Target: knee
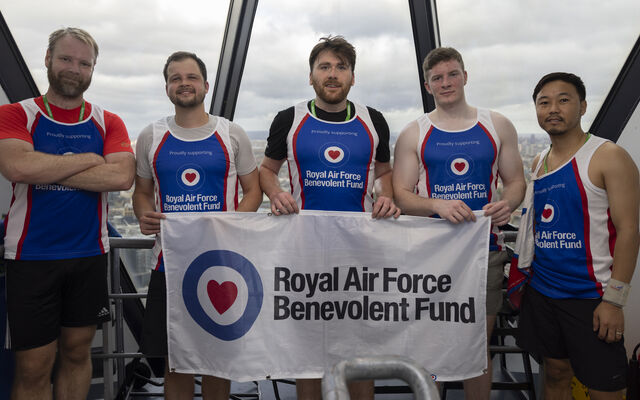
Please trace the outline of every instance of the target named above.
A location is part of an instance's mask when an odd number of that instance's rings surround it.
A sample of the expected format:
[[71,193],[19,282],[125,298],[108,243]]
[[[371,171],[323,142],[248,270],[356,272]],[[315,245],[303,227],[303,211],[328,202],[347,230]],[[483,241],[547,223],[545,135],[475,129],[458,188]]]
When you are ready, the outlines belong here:
[[55,360],[55,356],[48,355],[44,355],[23,357],[16,355],[16,359],[15,380],[17,384],[34,387],[50,383],[52,369]]
[[546,384],[552,386],[559,386],[570,385],[571,380],[573,376],[573,371],[571,367],[569,362],[565,360],[551,360],[545,359],[544,366],[544,375]]
[[89,361],[91,353],[90,350],[90,346],[85,345],[65,346],[60,346],[59,353],[60,361],[64,363],[83,364]]

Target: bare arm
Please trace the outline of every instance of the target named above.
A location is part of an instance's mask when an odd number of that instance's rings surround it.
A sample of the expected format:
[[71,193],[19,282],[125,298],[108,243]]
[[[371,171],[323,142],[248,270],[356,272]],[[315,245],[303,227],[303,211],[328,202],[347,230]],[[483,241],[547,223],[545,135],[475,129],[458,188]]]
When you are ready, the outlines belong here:
[[413,122],[402,131],[396,143],[395,150],[393,176],[393,188],[396,204],[408,215],[429,216],[437,214],[453,223],[476,220],[472,211],[462,200],[446,200],[421,197],[414,193],[414,188],[419,178],[419,161],[416,149],[419,136],[419,130],[417,122]]
[[271,202],[271,210],[273,214],[278,215],[297,213],[299,212],[298,206],[292,195],[281,188],[278,177],[278,173],[285,160],[276,160],[265,156],[261,164],[259,172],[260,178],[260,186],[262,190],[269,198]]
[[375,178],[376,178],[375,183],[376,201],[373,205],[372,214],[372,218],[388,218],[392,216],[397,219],[400,215],[401,211],[395,204],[393,200],[392,170],[389,162],[383,163],[379,162],[375,162],[374,168]]
[[240,184],[242,188],[243,194],[242,199],[238,205],[237,211],[243,211],[252,212],[256,211],[262,202],[262,191],[260,187],[260,176],[257,168],[250,173],[239,177]]
[[63,155],[57,155],[35,151],[32,144],[19,139],[1,139],[0,144],[0,172],[11,182],[31,184],[44,184],[57,183],[69,177],[91,168],[105,164],[105,159],[100,155],[93,153],[86,153]]
[[[618,146],[613,144],[605,144],[596,151],[589,167],[589,175],[593,183],[606,189],[609,202],[610,216],[616,231],[616,239],[613,257],[613,266],[611,274],[611,278],[627,283],[631,281],[635,269],[640,239],[638,228],[640,200],[640,186],[638,170],[628,153]],[[593,329],[597,331],[600,338],[608,342],[620,340],[620,336],[616,337],[615,332],[624,330],[624,316],[622,308],[606,302],[601,302],[594,312]]]
[[60,181],[57,183],[67,186],[89,191],[100,192],[127,190],[132,186],[134,180],[135,170],[135,160],[133,154],[128,152],[117,152],[104,156],[105,163],[85,170]]
[[138,219],[141,232],[146,235],[156,234],[160,232],[160,221],[166,217],[160,212],[156,211],[155,202],[154,181],[151,179],[143,178],[137,175],[136,174],[134,192],[132,197],[134,213]]
[[497,201],[489,203],[483,207],[486,216],[490,216],[494,225],[500,226],[509,222],[511,214],[520,204],[524,197],[526,186],[523,169],[523,165],[518,148],[517,135],[515,128],[511,122],[505,117],[498,113],[492,112],[492,119],[501,142],[501,146],[498,158],[498,171],[503,184],[503,190],[501,199]]

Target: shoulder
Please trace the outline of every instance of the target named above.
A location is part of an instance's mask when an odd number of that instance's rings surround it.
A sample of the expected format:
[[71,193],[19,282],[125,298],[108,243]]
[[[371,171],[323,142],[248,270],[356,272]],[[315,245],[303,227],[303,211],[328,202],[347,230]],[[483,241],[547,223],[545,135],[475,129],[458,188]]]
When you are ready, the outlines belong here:
[[4,120],[5,118],[18,119],[24,119],[26,122],[26,114],[24,109],[20,103],[13,103],[11,104],[0,105],[0,119]]
[[625,170],[630,166],[637,170],[637,167],[629,153],[622,147],[608,140],[607,140],[599,146],[594,152],[591,163],[605,170],[610,169],[616,169],[620,168],[620,172],[624,173]]
[[498,112],[491,110],[490,113],[491,120],[495,129],[497,134],[501,141],[506,142],[517,142],[517,134],[516,129],[512,122],[506,117],[502,114]]
[[419,127],[418,120],[413,120],[406,125],[401,131],[396,142],[396,146],[401,145],[409,145],[413,146],[416,145],[419,138]]
[[369,106],[365,106],[372,120],[385,120],[384,116],[383,116],[382,112],[381,112],[374,108]]

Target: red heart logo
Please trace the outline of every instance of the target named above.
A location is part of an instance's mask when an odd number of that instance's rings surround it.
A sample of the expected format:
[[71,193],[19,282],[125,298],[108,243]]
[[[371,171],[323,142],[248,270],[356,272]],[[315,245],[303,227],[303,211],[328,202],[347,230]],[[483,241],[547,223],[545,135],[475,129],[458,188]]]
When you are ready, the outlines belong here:
[[545,208],[542,213],[542,215],[544,219],[548,219],[552,214],[552,210],[549,208]]
[[214,280],[210,280],[207,285],[207,292],[211,302],[214,307],[220,314],[224,314],[233,304],[237,296],[238,291],[236,286],[233,282],[229,281],[224,282],[221,284]]
[[331,158],[335,160],[336,159],[340,156],[341,152],[338,150],[330,150],[329,149],[328,154]]
[[457,162],[454,164],[454,168],[459,172],[460,172],[465,169],[466,165],[464,162]]
[[192,183],[196,178],[196,174],[194,173],[186,173],[185,176],[188,182]]

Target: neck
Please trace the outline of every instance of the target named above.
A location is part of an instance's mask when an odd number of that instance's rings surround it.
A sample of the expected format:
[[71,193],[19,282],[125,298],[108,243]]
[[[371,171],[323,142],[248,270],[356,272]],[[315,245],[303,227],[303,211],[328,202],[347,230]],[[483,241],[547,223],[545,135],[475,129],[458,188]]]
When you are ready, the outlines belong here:
[[62,109],[72,109],[77,108],[81,106],[84,100],[82,95],[72,98],[59,95],[50,88],[49,88],[45,95],[46,95],[48,103]]
[[315,106],[327,112],[338,112],[343,111],[346,109],[347,105],[347,101],[346,97],[342,102],[334,104],[327,103],[322,100],[318,97],[316,97],[315,100]]
[[550,135],[551,142],[552,146],[551,151],[559,156],[567,156],[572,155],[585,143],[586,137],[586,133],[579,127],[560,135]]
[[175,107],[176,114],[175,115],[175,121],[177,125],[183,128],[196,128],[204,125],[209,122],[209,117],[204,108],[204,104],[201,104],[200,106],[185,108],[178,106]]
[[467,104],[465,100],[454,104],[447,104],[443,105],[437,104],[435,110],[429,114],[430,119],[440,122],[455,121],[459,121],[463,122],[477,117],[477,109]]

